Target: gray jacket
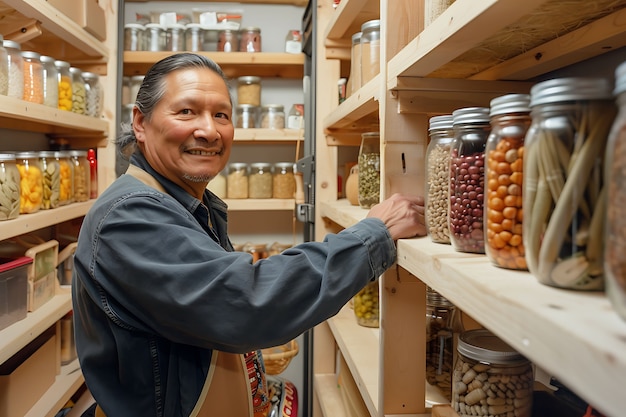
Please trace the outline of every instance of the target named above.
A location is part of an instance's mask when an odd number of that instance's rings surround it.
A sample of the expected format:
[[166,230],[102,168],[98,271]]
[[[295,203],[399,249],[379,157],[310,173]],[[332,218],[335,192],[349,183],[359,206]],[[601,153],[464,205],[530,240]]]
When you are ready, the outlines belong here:
[[227,206],[207,190],[202,203],[154,171],[141,155],[133,155],[131,162],[154,176],[167,192],[163,193],[128,175],[123,175],[103,192],[85,218],[79,235],[72,288],[77,351],[86,384],[108,417],[139,416],[188,417],[198,399],[208,371],[213,350],[242,353],[285,343],[332,316],[367,283],[381,274],[394,263],[396,254],[394,243],[383,223],[377,219],[367,219],[321,242],[304,243],[270,258],[253,264],[250,254],[234,252],[227,236]]

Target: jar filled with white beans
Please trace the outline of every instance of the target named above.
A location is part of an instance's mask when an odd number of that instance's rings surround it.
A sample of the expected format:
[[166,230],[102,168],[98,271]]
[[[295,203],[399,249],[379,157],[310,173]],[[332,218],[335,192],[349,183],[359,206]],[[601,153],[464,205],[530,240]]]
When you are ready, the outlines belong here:
[[40,58],[43,66],[43,75],[44,87],[43,91],[44,95],[44,104],[51,107],[56,108],[58,105],[58,71],[55,65],[55,59],[49,56],[42,55]]
[[8,88],[7,95],[14,98],[23,99],[24,87],[23,60],[21,54],[21,47],[19,43],[9,40],[4,40],[3,45],[7,52],[8,62]]
[[85,83],[86,92],[85,110],[85,114],[92,117],[99,117],[102,115],[103,97],[103,90],[99,79],[99,75],[91,72],[83,72],[82,76]]

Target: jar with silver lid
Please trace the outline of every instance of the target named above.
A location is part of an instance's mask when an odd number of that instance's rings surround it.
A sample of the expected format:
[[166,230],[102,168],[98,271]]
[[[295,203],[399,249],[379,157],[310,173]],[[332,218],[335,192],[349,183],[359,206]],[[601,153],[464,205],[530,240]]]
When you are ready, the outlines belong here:
[[240,44],[239,51],[244,52],[261,52],[261,29],[257,27],[248,27],[240,30]]
[[21,52],[23,63],[24,90],[23,99],[30,102],[41,104],[44,102],[44,91],[43,68],[40,57],[40,54],[32,51],[23,51]]
[[257,76],[242,76],[237,78],[237,100],[238,104],[247,104],[257,106],[261,106],[261,78]]
[[124,25],[124,50],[129,51],[140,51],[144,50],[144,40],[145,26],[137,23],[129,23]]
[[70,158],[69,151],[55,151],[54,156],[59,164],[60,177],[59,206],[67,205],[73,202],[74,172],[74,167]]
[[380,20],[376,19],[365,22],[361,27],[362,36],[360,40],[361,48],[361,85],[364,85],[375,77],[380,71]]
[[6,49],[4,48],[3,43],[4,38],[0,34],[0,95],[7,95],[8,91],[9,73],[9,67],[8,54]]
[[366,132],[361,134],[361,143],[358,158],[358,201],[361,208],[369,209],[374,205],[380,203],[380,137],[379,132]]
[[285,43],[285,53],[298,54],[302,52],[302,36],[300,30],[289,30],[286,36]]
[[185,26],[181,24],[170,24],[165,29],[165,50],[170,51],[185,51]]
[[24,89],[23,60],[21,54],[21,48],[20,44],[14,41],[4,40],[3,45],[7,52],[8,62],[8,86],[7,95],[14,98],[23,99]]
[[273,198],[280,199],[290,199],[294,198],[296,185],[294,171],[294,163],[290,162],[279,162],[274,164],[272,188],[273,190]]
[[88,201],[90,197],[90,185],[91,181],[90,176],[90,165],[87,156],[87,151],[81,150],[71,150],[69,152],[70,160],[74,168],[73,171],[73,202],[81,202]]
[[248,194],[249,198],[257,198],[261,199],[272,198],[272,180],[271,163],[258,162],[250,164],[249,185],[249,192]]
[[43,89],[44,97],[44,104],[51,107],[57,108],[58,104],[58,71],[55,65],[55,59],[49,56],[42,55],[40,58],[42,63],[43,71],[43,79],[44,85]]
[[166,50],[166,42],[165,29],[162,25],[155,23],[149,23],[145,25],[145,50],[154,52]]
[[362,32],[358,32],[353,34],[351,38],[352,45],[351,50],[350,72],[348,81],[349,87],[347,90],[347,96],[351,95],[361,88],[362,84],[361,79],[361,42]]
[[202,51],[203,38],[204,38],[203,34],[204,30],[199,23],[190,23],[185,26],[185,50],[188,51],[194,51],[192,52]]
[[72,112],[79,114],[85,114],[86,106],[86,91],[85,82],[82,76],[82,71],[78,68],[74,67],[70,67],[70,73],[72,77]]
[[103,97],[103,90],[100,82],[99,75],[91,72],[83,72],[82,75],[86,88],[85,93],[85,114],[92,117],[99,117],[102,115]]
[[288,115],[287,120],[287,128],[292,129],[302,129],[304,126],[304,104],[293,104]]
[[43,175],[43,188],[42,209],[52,209],[59,206],[60,187],[61,183],[60,170],[60,166],[59,162],[55,157],[55,151],[41,151],[39,154],[40,167]]
[[19,152],[15,154],[16,163],[20,176],[20,214],[35,213],[41,209],[43,198],[43,177],[39,162],[38,153],[30,151],[31,152]]
[[258,119],[259,107],[249,104],[238,104],[235,109],[235,127],[247,129],[248,128],[256,128],[258,125]]
[[55,63],[58,73],[58,108],[67,111],[72,111],[72,75],[70,72],[70,63],[65,61],[56,60]]
[[248,165],[245,163],[232,163],[228,165],[227,188],[227,197],[230,199],[243,199],[248,198],[249,187],[248,176]]
[[285,125],[285,119],[284,106],[277,104],[269,104],[262,107],[260,128],[278,129],[284,129]]
[[221,52],[234,52],[238,51],[239,45],[238,31],[230,29],[224,29],[219,32],[219,34],[217,50]]
[[15,155],[10,153],[0,153],[0,220],[9,220],[17,218],[20,212],[20,175],[16,163]]

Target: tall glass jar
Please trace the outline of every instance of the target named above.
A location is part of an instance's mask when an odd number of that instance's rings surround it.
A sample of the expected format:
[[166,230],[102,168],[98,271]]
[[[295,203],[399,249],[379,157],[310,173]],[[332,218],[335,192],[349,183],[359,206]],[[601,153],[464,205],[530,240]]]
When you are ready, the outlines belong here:
[[248,176],[248,165],[245,163],[232,163],[228,165],[227,188],[227,197],[230,199],[244,199],[248,198],[249,187]]
[[380,71],[380,20],[376,19],[364,23],[361,27],[362,36],[360,41],[361,45],[361,85],[364,85],[375,77]]
[[165,50],[170,51],[185,51],[185,26],[181,24],[170,24],[165,29]]
[[302,36],[300,30],[289,30],[286,36],[285,41],[285,53],[298,54],[302,52]]
[[238,51],[239,44],[238,31],[229,29],[224,29],[219,32],[218,39],[218,43],[217,50],[221,52],[234,52]]
[[41,209],[43,200],[43,177],[39,162],[38,152],[18,152],[15,156],[18,169],[20,176],[20,214],[34,213]]
[[15,155],[10,153],[0,153],[0,220],[9,220],[17,218],[20,212],[20,175],[16,163]]
[[273,198],[280,199],[289,199],[294,198],[296,185],[293,166],[295,165],[290,162],[279,162],[274,164],[272,188],[273,192]]
[[358,198],[360,207],[367,209],[380,202],[380,137],[379,132],[367,132],[362,134],[361,144],[358,157]]
[[258,121],[259,107],[254,105],[248,104],[238,104],[235,109],[235,127],[247,129],[248,128],[254,128],[258,126]]
[[530,96],[526,94],[509,94],[493,99],[490,104],[491,129],[486,148],[486,187],[484,207],[484,221],[486,225],[486,239],[485,251],[490,261],[496,266],[509,269],[527,270],[523,240],[523,209],[522,204],[524,139],[531,122],[530,113]]
[[43,66],[43,77],[44,85],[43,89],[44,95],[44,104],[50,107],[57,108],[58,106],[58,96],[59,92],[58,81],[58,71],[55,65],[55,59],[49,56],[42,55],[40,58]]
[[8,64],[8,84],[7,95],[14,98],[23,99],[24,91],[24,84],[23,61],[21,54],[21,47],[19,43],[9,40],[4,40],[3,45],[7,52]]
[[626,63],[622,63],[617,68],[615,74],[616,83],[614,93],[617,97],[619,112],[613,124],[606,148],[606,164],[604,182],[607,189],[607,201],[606,205],[604,266],[607,295],[616,311],[622,319],[626,321],[626,259],[624,255],[626,251]]
[[145,50],[155,52],[162,51],[166,51],[166,41],[165,28],[161,25],[157,23],[149,23],[145,25],[146,31],[145,29],[144,40]]
[[238,104],[246,104],[256,106],[260,106],[261,102],[261,78],[257,76],[242,76],[237,79],[237,100]]
[[137,23],[128,23],[124,25],[124,51],[142,51],[144,48],[144,38],[145,26]]
[[532,365],[528,360],[486,329],[477,329],[464,332],[459,336],[457,350],[458,354],[455,363],[452,380],[452,406],[459,415],[470,415],[480,417],[507,417],[513,415],[517,417],[530,417],[532,409],[534,376]]
[[72,111],[72,76],[70,72],[70,63],[68,62],[58,60],[54,62],[58,72],[58,108],[67,111]]
[[456,109],[453,113],[453,125],[455,137],[451,148],[449,202],[449,223],[451,243],[454,249],[461,252],[478,253],[484,253],[483,205],[484,201],[484,160],[485,148],[490,129],[489,108],[477,107]]
[[8,91],[9,75],[9,64],[7,50],[4,48],[3,43],[4,38],[0,34],[0,95],[7,95]]
[[40,167],[43,175],[43,190],[42,209],[51,209],[59,206],[60,186],[60,166],[58,161],[55,157],[54,151],[41,151],[39,154]]
[[427,287],[426,314],[426,378],[429,384],[440,389],[441,393],[450,401],[451,397],[451,380],[455,348],[455,324],[458,320],[456,318],[457,313],[456,308],[451,302],[431,288]]
[[257,27],[249,27],[241,29],[240,34],[240,44],[239,51],[244,52],[261,52],[262,48],[261,35],[261,29]]
[[353,94],[360,89],[362,85],[361,78],[361,42],[362,32],[358,32],[353,34],[351,38],[351,51],[350,72],[348,81],[349,85],[347,93],[348,97]]
[[195,52],[202,51],[203,35],[203,30],[202,26],[198,23],[190,23],[185,26],[185,50]]
[[261,128],[278,129],[283,129],[285,126],[285,119],[284,106],[279,104],[269,104],[262,106],[260,125]]
[[44,89],[43,68],[40,57],[40,54],[32,51],[25,51],[21,52],[23,63],[24,90],[23,99],[30,102],[41,104],[44,102]]
[[525,217],[523,225],[523,237],[528,269],[541,283],[563,288],[583,290],[601,290],[604,286],[603,259],[605,200],[602,183],[606,142],[616,113],[616,109],[609,81],[602,78],[558,78],[539,83],[531,88],[531,112],[532,122],[525,139],[524,178],[523,202]]
[[67,205],[73,202],[73,195],[74,167],[71,161],[68,151],[55,151],[54,155],[59,164],[60,179],[59,202],[59,206]]
[[442,115],[429,118],[429,132],[430,140],[426,153],[426,170],[425,174],[426,182],[425,223],[428,235],[433,242],[437,243],[450,244],[450,235],[448,223],[448,207],[450,179],[449,174],[450,155],[454,134],[452,120],[452,115]]
[[74,67],[70,67],[70,71],[72,82],[72,107],[71,111],[78,114],[85,114],[86,106],[86,91],[85,82],[82,77],[82,71],[78,68]]
[[73,171],[73,202],[81,202],[88,201],[90,197],[90,165],[87,156],[87,151],[81,150],[71,150],[69,152],[70,160],[74,168]]
[[249,183],[249,198],[257,198],[261,199],[272,198],[272,180],[271,163],[258,162],[250,164],[250,172],[248,181]]
[[362,326],[375,328],[379,327],[380,314],[379,303],[379,281],[376,280],[369,283],[353,297],[353,308],[357,323]]
[[102,115],[103,99],[103,89],[99,79],[99,75],[92,72],[83,72],[82,76],[85,83],[85,114],[92,117],[99,117]]
[[227,182],[226,177],[223,173],[220,173],[216,176],[208,183],[207,188],[209,190],[213,193],[219,198],[222,199],[226,198],[227,194],[226,183]]

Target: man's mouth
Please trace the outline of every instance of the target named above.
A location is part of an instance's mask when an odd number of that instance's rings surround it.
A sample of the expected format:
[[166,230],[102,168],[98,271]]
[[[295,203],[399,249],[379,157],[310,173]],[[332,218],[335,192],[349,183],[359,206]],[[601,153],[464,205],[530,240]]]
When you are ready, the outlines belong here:
[[187,152],[193,155],[206,156],[216,156],[221,154],[221,152],[213,151],[193,150],[188,150]]

